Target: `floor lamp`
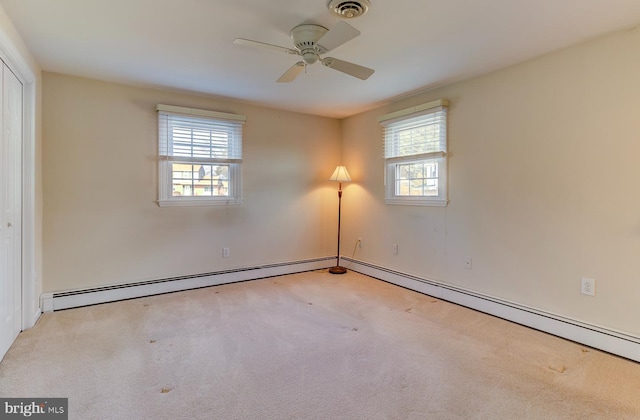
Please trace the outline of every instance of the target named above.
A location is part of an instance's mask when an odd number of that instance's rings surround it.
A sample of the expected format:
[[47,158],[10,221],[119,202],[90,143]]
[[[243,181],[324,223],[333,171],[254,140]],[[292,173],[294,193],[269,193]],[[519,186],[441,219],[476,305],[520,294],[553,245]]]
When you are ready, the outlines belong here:
[[347,182],[352,181],[345,166],[337,166],[334,172],[329,180],[338,182],[338,196],[339,200],[338,213],[338,231],[337,254],[337,263],[335,267],[331,267],[328,271],[332,274],[344,274],[348,270],[344,267],[340,266],[340,232],[341,212],[342,182]]

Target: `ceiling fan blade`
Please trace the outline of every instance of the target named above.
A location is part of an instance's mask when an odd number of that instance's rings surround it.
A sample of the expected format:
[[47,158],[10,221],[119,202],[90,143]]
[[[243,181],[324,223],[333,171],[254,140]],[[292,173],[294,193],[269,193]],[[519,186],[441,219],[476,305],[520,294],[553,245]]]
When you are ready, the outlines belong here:
[[356,37],[360,35],[360,31],[343,21],[339,21],[336,25],[322,36],[316,43],[321,49],[323,53],[332,50]]
[[300,61],[287,70],[276,82],[282,83],[286,83],[291,82],[304,70],[305,64],[304,62]]
[[368,79],[375,71],[375,70],[362,66],[349,62],[330,57],[328,57],[321,60],[323,65],[355,77],[364,80]]
[[250,40],[241,38],[237,38],[233,41],[235,44],[256,47],[282,52],[289,54],[295,55],[299,55],[299,52],[296,50],[288,48],[266,43]]

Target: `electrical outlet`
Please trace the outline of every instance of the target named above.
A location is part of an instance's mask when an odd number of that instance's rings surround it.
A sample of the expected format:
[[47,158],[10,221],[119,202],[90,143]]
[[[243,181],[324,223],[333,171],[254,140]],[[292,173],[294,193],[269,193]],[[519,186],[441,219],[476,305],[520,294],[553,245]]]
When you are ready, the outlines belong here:
[[222,254],[223,258],[228,258],[230,255],[230,251],[229,247],[224,247],[222,250]]
[[585,295],[594,296],[595,296],[595,279],[594,279],[583,277],[581,280],[581,293]]
[[393,244],[393,254],[396,255],[398,254],[398,244]]
[[362,238],[358,238],[358,247],[361,248],[363,247],[363,243]]
[[465,260],[464,264],[464,268],[468,270],[471,270],[472,268],[472,259],[471,257],[467,257]]

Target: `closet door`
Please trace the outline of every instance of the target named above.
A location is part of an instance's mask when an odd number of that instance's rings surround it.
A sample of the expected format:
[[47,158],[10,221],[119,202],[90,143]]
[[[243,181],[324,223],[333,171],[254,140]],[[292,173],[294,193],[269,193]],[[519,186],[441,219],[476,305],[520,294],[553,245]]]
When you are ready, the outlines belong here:
[[0,141],[0,358],[2,358],[21,330],[21,301],[22,275],[21,262],[22,258],[21,223],[22,181],[22,97],[23,93],[21,81],[2,62],[2,111],[0,115],[0,128],[1,132]]

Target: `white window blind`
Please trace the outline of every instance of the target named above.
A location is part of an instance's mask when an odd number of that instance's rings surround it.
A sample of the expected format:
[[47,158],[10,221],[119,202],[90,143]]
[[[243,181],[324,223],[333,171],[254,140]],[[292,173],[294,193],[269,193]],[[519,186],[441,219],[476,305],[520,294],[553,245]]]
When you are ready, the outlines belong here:
[[384,136],[385,152],[385,158],[389,159],[409,156],[418,157],[422,157],[442,155],[446,150],[446,108],[439,107],[439,109],[422,115],[414,116],[405,120],[385,122],[385,132]]
[[242,127],[246,118],[240,115],[164,105],[158,105],[159,139],[159,205],[239,204],[241,200]]
[[447,199],[446,171],[447,161],[447,113],[448,101],[439,100],[379,117],[379,122],[385,128],[383,137],[385,164],[386,202],[390,204],[446,205]]

